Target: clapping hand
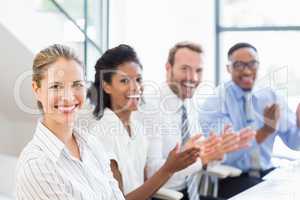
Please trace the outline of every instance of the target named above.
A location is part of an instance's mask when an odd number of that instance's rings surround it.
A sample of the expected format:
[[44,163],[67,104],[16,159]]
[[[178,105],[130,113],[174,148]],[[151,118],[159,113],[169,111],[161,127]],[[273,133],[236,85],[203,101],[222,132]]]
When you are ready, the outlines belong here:
[[275,103],[269,106],[265,106],[267,107],[264,109],[264,127],[266,131],[270,134],[274,132],[275,131],[279,120],[280,114],[280,109],[279,104]]
[[219,151],[223,153],[223,154],[233,152],[249,146],[249,142],[253,139],[254,139],[256,132],[249,128],[244,128],[239,131],[239,133],[237,133],[232,130],[230,125],[226,125],[221,136],[222,140],[221,144],[219,146]]
[[183,146],[182,149],[183,151],[194,147],[200,148],[201,144],[200,140],[201,142],[204,138],[205,137],[201,134],[196,134],[190,138],[189,139]]
[[172,173],[171,174],[181,170],[196,162],[200,155],[200,149],[196,147],[192,147],[188,149],[186,149],[180,152],[180,148],[178,144],[177,143],[173,150],[169,153],[168,157],[163,167],[168,173]]

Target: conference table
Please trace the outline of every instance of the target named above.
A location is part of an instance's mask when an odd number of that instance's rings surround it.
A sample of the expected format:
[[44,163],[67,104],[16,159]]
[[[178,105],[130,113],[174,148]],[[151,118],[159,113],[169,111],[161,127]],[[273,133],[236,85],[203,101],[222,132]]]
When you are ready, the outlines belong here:
[[264,181],[249,189],[229,199],[230,200],[300,200],[300,160],[294,161],[288,166],[278,168],[274,170],[263,178]]

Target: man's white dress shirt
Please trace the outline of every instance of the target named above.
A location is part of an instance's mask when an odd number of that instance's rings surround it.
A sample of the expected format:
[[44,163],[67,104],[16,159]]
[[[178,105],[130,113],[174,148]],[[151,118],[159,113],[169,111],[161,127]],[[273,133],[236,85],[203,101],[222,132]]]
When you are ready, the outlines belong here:
[[[167,84],[163,84],[160,89],[153,92],[148,92],[145,96],[145,102],[136,114],[136,118],[139,119],[144,126],[145,134],[147,135],[149,146],[147,169],[148,176],[152,176],[165,162],[171,150],[175,147],[177,143],[181,145],[182,138],[181,134],[182,114],[181,106],[184,104],[186,106],[189,125],[189,129],[191,136],[202,131],[199,124],[198,117],[196,110],[195,104],[192,99],[187,99],[183,101],[175,95]],[[189,167],[174,174],[165,185],[164,187],[176,190],[178,191],[186,188],[186,180],[187,176],[200,171],[202,167],[201,161],[197,161]]]

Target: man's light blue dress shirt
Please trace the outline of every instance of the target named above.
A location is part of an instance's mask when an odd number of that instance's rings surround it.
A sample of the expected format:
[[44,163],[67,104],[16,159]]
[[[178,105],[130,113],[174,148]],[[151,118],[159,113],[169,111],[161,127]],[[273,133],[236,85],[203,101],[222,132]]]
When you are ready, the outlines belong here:
[[[277,103],[280,105],[280,110],[281,114],[278,125],[275,132],[271,135],[262,143],[258,145],[255,140],[253,140],[250,147],[239,151],[227,154],[225,158],[224,163],[238,168],[244,171],[244,172],[249,170],[251,165],[251,159],[250,154],[251,148],[258,148],[260,155],[260,164],[263,170],[269,169],[272,166],[271,161],[271,157],[275,136],[279,136],[288,147],[294,150],[300,149],[300,130],[296,124],[296,114],[290,110],[283,98],[276,94],[274,90],[270,88],[261,88],[259,89],[253,89],[252,94],[252,103],[255,120],[251,125],[256,130],[260,129],[264,124],[264,117],[263,115],[265,106]],[[225,124],[231,124],[234,130],[236,131],[249,126],[246,121],[244,106],[244,99],[243,99],[245,92],[231,80],[219,86],[213,95],[207,98],[200,108],[199,112],[200,116],[200,122],[204,133],[208,135],[211,130],[215,130],[219,134]]]

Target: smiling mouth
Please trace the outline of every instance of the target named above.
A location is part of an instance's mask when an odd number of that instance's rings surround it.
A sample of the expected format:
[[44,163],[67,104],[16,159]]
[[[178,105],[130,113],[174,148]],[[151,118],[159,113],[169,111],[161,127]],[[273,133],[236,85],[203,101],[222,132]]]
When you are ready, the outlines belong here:
[[137,99],[141,98],[141,95],[139,94],[131,94],[133,95],[128,95],[127,98],[132,99],[133,98]]
[[254,81],[253,77],[251,76],[243,76],[242,78],[241,76],[241,81],[245,83],[253,83]]
[[184,86],[188,88],[195,88],[196,86],[196,84],[188,82],[184,82],[183,85]]
[[58,106],[58,105],[54,107],[59,111],[63,113],[71,113],[80,105],[78,104],[74,104],[76,105],[68,106]]

